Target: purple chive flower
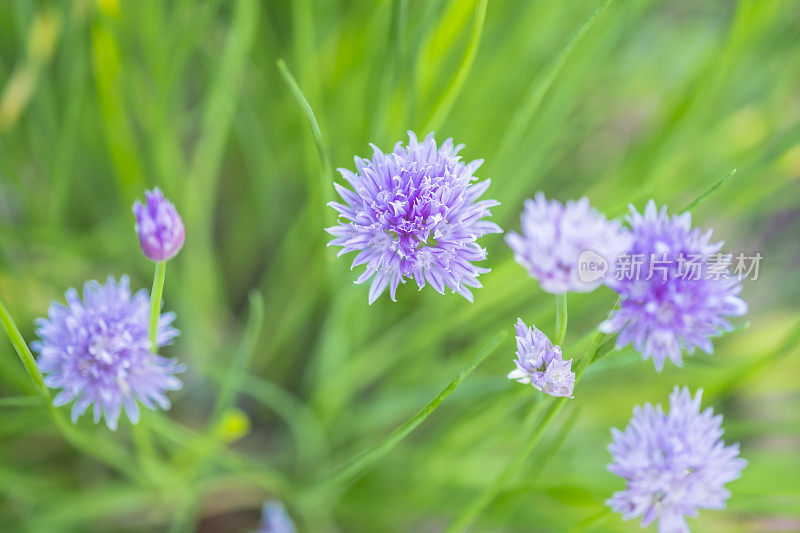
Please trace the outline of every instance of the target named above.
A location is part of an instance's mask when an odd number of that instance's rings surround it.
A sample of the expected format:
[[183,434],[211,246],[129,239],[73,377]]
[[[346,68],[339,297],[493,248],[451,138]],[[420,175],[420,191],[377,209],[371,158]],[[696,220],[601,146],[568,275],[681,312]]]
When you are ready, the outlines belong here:
[[275,501],[268,501],[263,505],[262,512],[262,518],[257,533],[296,533],[296,528],[292,520],[286,511],[282,503]]
[[691,227],[691,215],[687,213],[670,217],[665,207],[659,211],[652,199],[647,205],[644,214],[640,214],[631,205],[629,218],[634,242],[628,253],[620,257],[616,274],[607,282],[621,297],[621,306],[599,328],[605,333],[619,332],[616,346],[621,347],[631,343],[644,359],[653,358],[656,370],[661,371],[667,357],[679,367],[682,363],[682,349],[692,354],[696,346],[710,355],[714,349],[710,338],[732,328],[726,317],[743,315],[747,310],[747,304],[738,297],[742,283],[731,275],[725,263],[714,258],[724,243],[711,243],[711,230],[704,233]]
[[555,200],[548,201],[544,194],[539,191],[534,200],[527,199],[521,219],[521,234],[509,233],[506,237],[506,242],[514,253],[516,261],[528,270],[529,274],[539,282],[543,290],[553,294],[591,291],[603,283],[606,268],[615,263],[617,256],[628,248],[631,237],[617,220],[608,220],[591,206],[586,197],[576,201],[568,201],[565,205]]
[[529,327],[519,318],[516,324],[517,357],[515,360],[516,368],[508,374],[508,378],[526,384],[530,383],[534,388],[552,396],[561,397],[572,397],[575,375],[571,369],[572,360],[563,360],[560,346],[554,346],[548,338],[534,326]]
[[160,189],[156,187],[151,191],[145,191],[146,206],[137,201],[132,208],[136,218],[136,229],[144,255],[154,261],[165,261],[174,257],[184,245],[185,239],[185,230],[183,222],[174,205],[166,199]]
[[650,404],[634,408],[633,417],[624,432],[612,428],[613,441],[608,448],[615,461],[607,467],[610,471],[626,480],[626,489],[615,493],[606,503],[615,511],[622,513],[624,521],[642,515],[642,526],[646,526],[658,518],[659,533],[688,533],[689,529],[685,520],[687,516],[696,517],[698,509],[723,509],[729,494],[723,484],[738,478],[747,462],[739,457],[738,443],[727,447],[722,440],[721,415],[714,416],[711,407],[700,413],[702,389],[692,398],[687,387],[680,390],[676,387],[670,397],[670,413],[665,415],[660,405],[654,407]]
[[[145,289],[131,295],[128,276],[122,276],[118,283],[110,276],[104,286],[94,281],[85,282],[82,301],[74,288],[66,292],[67,306],[55,302],[51,305],[46,319],[37,319],[37,333],[41,339],[31,345],[39,353],[38,364],[44,375],[47,387],[62,389],[55,398],[53,404],[59,406],[76,399],[72,411],[73,423],[92,403],[95,423],[104,415],[107,426],[112,430],[116,429],[122,406],[133,424],[138,423],[139,413],[137,401],[154,410],[157,405],[163,409],[171,407],[164,391],[181,389],[181,382],[174,376],[185,368],[174,360],[151,353],[148,337],[148,318],[150,299]],[[175,317],[175,313],[167,313],[160,316],[157,343],[160,347],[169,343],[180,333],[171,325]]]
[[471,287],[482,287],[476,277],[490,270],[472,264],[486,258],[486,252],[475,241],[483,235],[502,232],[498,224],[482,219],[490,215],[490,208],[500,204],[494,200],[477,200],[490,186],[490,179],[478,183],[474,173],[483,161],[477,160],[465,164],[457,154],[464,145],[454,146],[452,139],[447,139],[438,149],[432,133],[420,144],[413,132],[409,132],[409,142],[407,146],[398,141],[392,153],[385,154],[373,144],[372,160],[355,157],[356,174],[343,168],[338,170],[354,190],[334,184],[344,203],[332,202],[328,204],[340,213],[339,224],[325,230],[335,237],[329,244],[342,247],[338,255],[359,251],[351,266],[366,265],[366,269],[356,280],[357,285],[372,278],[369,294],[369,303],[374,302],[388,286],[393,302],[398,284],[413,277],[421,290],[428,283],[441,294],[448,288],[472,301]]

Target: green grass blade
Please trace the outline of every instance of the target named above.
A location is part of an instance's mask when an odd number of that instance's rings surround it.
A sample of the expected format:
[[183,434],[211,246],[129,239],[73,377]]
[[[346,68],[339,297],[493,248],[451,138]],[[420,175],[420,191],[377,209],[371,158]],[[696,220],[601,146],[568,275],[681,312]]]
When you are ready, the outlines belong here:
[[280,73],[288,87],[293,97],[305,115],[311,130],[319,158],[321,167],[319,190],[317,192],[317,196],[320,204],[324,206],[333,198],[332,191],[332,166],[323,139],[319,124],[313,111],[303,92],[292,75],[284,60],[280,59],[276,63]]
[[43,377],[34,357],[30,349],[21,334],[15,322],[2,301],[0,299],[0,320],[10,340],[22,363],[35,385],[39,393],[44,397],[49,399],[49,394],[45,385]]
[[41,406],[42,402],[42,398],[38,396],[26,395],[28,396],[16,396],[0,398],[0,407],[24,407]]
[[733,176],[737,172],[737,168],[732,170],[708,189],[683,209],[680,213],[690,212],[703,203],[715,192],[726,184]]
[[260,291],[253,291],[250,296],[250,302],[248,318],[240,344],[229,366],[214,405],[212,417],[212,425],[232,406],[246,376],[247,369],[253,356],[257,343],[262,331],[264,315],[264,299]]
[[347,462],[314,488],[319,489],[329,489],[343,484],[359,475],[383,457],[427,419],[446,398],[496,349],[507,334],[506,330],[502,331],[489,341],[478,353],[471,363],[465,368],[431,401],[392,433],[375,448]]
[[797,323],[786,337],[776,348],[739,366],[720,382],[705,388],[705,403],[711,404],[723,397],[758,373],[777,361],[794,353],[800,345],[800,323]]
[[[541,421],[529,434],[524,445],[517,454],[505,467],[493,481],[462,513],[445,532],[450,533],[462,532],[469,528],[520,468],[539,442],[547,426],[563,408],[569,398],[546,398],[550,403],[549,407]],[[592,362],[598,358],[598,352],[608,336],[598,332],[592,345],[581,361],[581,365],[576,372],[575,385],[577,385],[584,372]],[[543,402],[537,402],[535,409],[539,409]]]
[[476,5],[473,24],[470,39],[464,55],[455,75],[448,85],[423,128],[423,135],[440,127],[453,106],[472,68],[480,44],[487,6],[487,0],[479,0]]
[[184,316],[184,338],[190,353],[205,354],[199,345],[205,331],[212,328],[213,314],[202,314],[208,303],[221,301],[221,287],[213,240],[214,213],[218,203],[218,185],[223,158],[237,107],[237,99],[247,72],[248,58],[258,33],[260,2],[256,0],[237,0],[234,6],[232,20],[211,89],[203,102],[200,136],[194,148],[188,176],[183,182],[183,213],[189,242],[179,259],[182,268],[180,288],[186,302],[180,310]]
[[564,45],[558,53],[545,68],[541,75],[534,80],[529,89],[524,102],[517,113],[516,112],[503,137],[497,152],[497,160],[503,161],[506,157],[517,145],[521,140],[529,123],[543,101],[546,95],[566,63],[570,55],[613,0],[601,0],[597,7],[592,11]]

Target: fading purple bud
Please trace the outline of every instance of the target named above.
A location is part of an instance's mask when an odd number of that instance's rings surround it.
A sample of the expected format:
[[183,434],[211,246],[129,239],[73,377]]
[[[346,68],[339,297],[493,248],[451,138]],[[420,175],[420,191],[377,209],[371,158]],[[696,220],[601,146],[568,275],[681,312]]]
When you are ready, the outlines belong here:
[[184,245],[185,239],[185,228],[182,220],[173,204],[165,198],[160,189],[156,187],[151,191],[145,191],[146,206],[137,201],[132,208],[136,218],[136,228],[143,253],[150,259],[154,261],[165,261],[174,257]]
[[534,326],[529,327],[519,318],[515,326],[516,332],[517,349],[515,362],[516,368],[506,376],[523,384],[531,384],[534,388],[552,396],[572,398],[575,376],[571,369],[572,360],[563,360],[560,346],[554,346],[546,336]]

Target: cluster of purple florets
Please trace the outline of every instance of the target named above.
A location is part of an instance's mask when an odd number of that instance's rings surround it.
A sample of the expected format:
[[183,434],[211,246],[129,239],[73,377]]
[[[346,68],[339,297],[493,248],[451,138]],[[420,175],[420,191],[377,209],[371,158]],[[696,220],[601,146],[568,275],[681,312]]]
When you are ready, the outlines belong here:
[[[670,217],[665,206],[659,210],[651,199],[642,215],[632,206],[628,217],[633,238],[629,256],[642,257],[644,262],[637,267],[646,273],[660,269],[658,275],[650,276],[611,278],[608,285],[621,296],[621,305],[601,327],[602,332],[618,333],[617,344],[623,346],[632,343],[645,359],[652,358],[657,370],[661,370],[667,357],[677,365],[682,365],[682,351],[694,352],[695,346],[710,354],[713,350],[711,338],[733,328],[726,318],[745,314],[748,307],[739,296],[742,282],[729,275],[708,276],[706,271],[720,264],[713,259],[723,244],[711,242],[711,231],[703,232],[697,228],[692,228],[690,212]],[[698,275],[687,277],[681,270],[681,257],[697,258]]]
[[[67,306],[54,302],[49,309],[48,318],[39,320],[37,333],[41,339],[31,345],[39,354],[39,367],[46,376],[45,383],[50,387],[63,390],[54,398],[54,405],[61,405],[75,400],[72,410],[73,422],[92,404],[94,421],[98,422],[103,414],[109,428],[116,429],[122,407],[132,422],[137,423],[139,419],[138,402],[152,409],[157,406],[167,410],[171,404],[163,392],[180,389],[181,383],[174,375],[183,371],[183,366],[173,360],[155,354],[149,342],[147,329],[150,298],[144,289],[132,295],[127,275],[117,281],[111,276],[103,286],[95,281],[89,281],[83,286],[83,300],[73,288],[66,292]],[[169,344],[180,333],[171,325],[175,317],[174,313],[167,313],[160,316],[157,343],[159,347]]]
[[[727,318],[743,315],[748,307],[739,297],[742,282],[728,272],[725,263],[716,260],[723,243],[711,243],[711,231],[704,232],[692,227],[690,213],[670,216],[664,206],[659,211],[652,199],[641,214],[631,205],[627,228],[602,216],[583,199],[565,205],[546,199],[541,193],[526,203],[522,218],[522,234],[508,234],[507,241],[517,260],[539,282],[543,290],[553,293],[586,292],[604,283],[619,294],[619,304],[599,329],[608,334],[617,334],[616,348],[632,344],[645,360],[651,358],[659,372],[668,358],[680,367],[684,350],[690,353],[697,347],[710,354],[713,350],[711,338],[733,328]],[[609,448],[615,461],[608,469],[627,480],[627,489],[617,493],[607,503],[626,519],[641,516],[644,526],[657,519],[659,532],[689,532],[685,517],[696,516],[698,509],[722,509],[729,494],[723,485],[737,478],[747,462],[738,458],[738,445],[726,447],[722,441],[721,416],[714,417],[710,408],[700,413],[700,392],[692,399],[688,389],[676,390],[671,397],[671,412],[666,416],[660,407],[637,407],[625,433],[613,430],[614,442]],[[560,360],[561,351],[536,329],[527,329],[520,321],[517,326],[517,346],[536,346],[539,353],[557,353]],[[515,369],[507,377],[530,383],[547,375],[518,356]],[[636,269],[649,275],[614,276],[624,258],[643,257]],[[582,269],[584,260],[609,267],[600,277]],[[696,271],[690,277],[682,270],[684,257],[691,257]],[[659,275],[651,275],[657,266]]]
[[670,411],[665,413],[660,405],[654,407],[650,404],[634,408],[633,417],[625,431],[612,430],[613,441],[608,448],[615,461],[608,467],[610,471],[626,480],[626,489],[614,494],[607,502],[615,512],[622,513],[625,520],[640,516],[644,527],[658,518],[658,531],[664,533],[681,533],[690,531],[684,518],[697,516],[697,509],[723,509],[730,494],[724,487],[725,483],[736,480],[747,463],[739,457],[739,444],[727,446],[722,442],[721,415],[714,416],[712,408],[700,411],[702,390],[692,397],[688,389],[676,387],[670,397]]
[[560,346],[554,346],[544,333],[539,330],[534,326],[528,326],[519,318],[516,324],[517,357],[515,360],[516,368],[508,374],[508,378],[526,384],[530,384],[536,389],[552,396],[571,398],[575,381],[575,375],[571,368],[572,359],[564,361]]
[[[616,334],[617,349],[630,344],[661,371],[667,358],[680,367],[683,352],[713,351],[711,338],[732,328],[727,318],[743,315],[748,307],[739,297],[741,282],[731,275],[706,276],[712,269],[721,270],[712,258],[721,250],[721,243],[711,243],[711,233],[692,228],[690,214],[670,216],[664,206],[659,210],[651,199],[642,215],[632,206],[626,223],[607,219],[584,198],[562,204],[539,193],[525,204],[519,233],[508,233],[506,240],[516,259],[545,291],[559,296],[571,292],[589,292],[604,284],[619,294],[619,304],[600,328],[605,334]],[[439,148],[430,134],[421,144],[411,132],[408,146],[398,142],[390,155],[373,146],[372,160],[356,158],[356,172],[339,170],[351,188],[335,184],[343,201],[329,204],[339,212],[339,224],[327,229],[341,254],[357,252],[351,267],[366,265],[356,284],[371,280],[368,300],[371,305],[387,287],[393,301],[399,284],[413,277],[421,290],[428,283],[441,293],[447,288],[472,300],[471,288],[480,287],[477,276],[490,270],[472,264],[487,257],[477,239],[502,230],[486,219],[497,202],[479,199],[489,186],[489,180],[474,182],[479,162],[462,163],[450,138]],[[614,432],[612,471],[628,480],[628,489],[615,495],[608,503],[627,518],[643,515],[645,524],[659,518],[659,531],[686,531],[684,516],[693,516],[698,508],[722,508],[727,495],[722,485],[738,476],[744,465],[735,446],[724,447],[721,440],[720,417],[712,417],[710,410],[699,413],[700,394],[691,400],[687,389],[672,395],[672,411],[668,416],[654,407],[638,408],[626,433]],[[516,326],[517,356],[508,377],[552,396],[572,397],[576,378],[572,364],[542,331],[518,319]],[[614,276],[624,255],[635,254],[647,258],[638,268],[647,273],[654,258],[666,264],[661,276]],[[675,266],[688,254],[696,261],[699,275],[688,277]]]
[[421,290],[428,283],[440,294],[448,289],[472,301],[471,288],[482,287],[477,278],[490,270],[473,264],[486,259],[486,251],[476,241],[485,234],[502,232],[498,225],[485,219],[499,202],[479,199],[490,185],[490,180],[479,181],[474,174],[483,160],[464,163],[458,154],[464,145],[455,146],[451,138],[438,147],[431,133],[420,144],[413,132],[409,132],[408,146],[398,142],[391,153],[386,154],[374,145],[372,160],[355,157],[356,173],[343,169],[338,170],[353,190],[334,184],[344,203],[334,202],[328,204],[339,212],[340,224],[326,229],[334,238],[329,245],[342,246],[339,255],[358,251],[350,268],[365,264],[365,270],[356,280],[357,285],[370,280],[369,303],[373,303],[388,287],[392,301],[400,283],[413,278]]
[[[103,417],[109,429],[116,430],[122,409],[134,425],[140,418],[139,403],[150,409],[169,409],[170,402],[165,393],[180,389],[183,383],[175,376],[186,369],[175,360],[158,355],[158,349],[172,342],[180,333],[172,324],[175,319],[175,313],[158,314],[153,343],[148,321],[151,307],[150,297],[144,289],[131,293],[129,277],[123,275],[118,281],[111,277],[102,285],[95,281],[87,281],[84,285],[82,298],[74,288],[66,292],[66,305],[56,302],[51,303],[47,318],[39,319],[37,330],[40,339],[32,344],[32,348],[39,353],[38,364],[48,387],[60,390],[52,403],[57,406],[73,401],[72,418],[74,423],[91,405],[95,424]],[[153,261],[165,261],[175,256],[185,242],[184,225],[173,204],[157,188],[147,192],[145,205],[137,201],[133,208],[136,219],[136,228],[143,254]]]
[[[661,371],[667,358],[680,367],[683,352],[713,351],[711,338],[732,327],[727,318],[743,315],[748,307],[739,297],[741,282],[732,276],[686,276],[678,270],[678,259],[691,254],[699,265],[699,274],[707,273],[723,244],[711,242],[711,234],[692,227],[690,214],[671,215],[651,200],[642,214],[632,207],[625,222],[607,219],[584,198],[562,204],[539,193],[525,204],[519,233],[511,233],[505,238],[515,258],[545,291],[564,299],[568,292],[587,292],[605,284],[619,295],[619,304],[600,328],[605,334],[615,334],[618,349],[630,344]],[[339,170],[350,187],[334,184],[343,201],[329,203],[339,214],[338,224],[327,229],[341,254],[356,252],[351,267],[365,266],[355,283],[370,281],[368,300],[371,305],[387,288],[393,301],[399,285],[412,278],[420,290],[428,285],[441,294],[447,289],[472,301],[472,289],[481,287],[478,277],[490,269],[476,265],[487,257],[478,239],[503,230],[488,218],[498,201],[482,198],[491,182],[474,176],[482,161],[463,162],[451,138],[438,146],[431,132],[421,143],[411,131],[407,145],[399,141],[388,154],[374,146],[371,159],[355,158],[355,171]],[[53,402],[56,406],[72,402],[73,422],[91,407],[95,424],[103,417],[109,428],[116,429],[123,409],[134,425],[140,419],[139,403],[150,409],[171,407],[166,393],[182,388],[177,375],[185,369],[176,360],[160,356],[157,351],[178,337],[174,313],[160,313],[160,301],[152,303],[145,289],[132,293],[127,275],[117,280],[110,276],[105,284],[85,282],[82,298],[74,288],[66,292],[66,304],[52,303],[47,317],[37,321],[39,340],[33,343],[46,386],[60,390]],[[722,441],[721,416],[700,409],[701,391],[692,397],[688,389],[675,389],[670,398],[670,412],[649,404],[636,408],[626,431],[612,430],[610,471],[626,480],[626,488],[614,494],[607,504],[626,519],[641,516],[643,525],[658,520],[661,533],[689,531],[685,519],[702,508],[721,509],[729,495],[723,486],[738,477],[747,462],[739,458],[738,445],[726,446]],[[514,369],[506,376],[550,396],[572,398],[576,381],[571,359],[538,328],[519,319],[515,325],[517,348]],[[156,188],[133,206],[139,243],[146,257],[159,263],[173,258],[185,244],[185,225],[172,203]],[[624,253],[645,257],[639,268],[648,271],[656,259],[667,265],[660,276],[609,276]],[[272,501],[264,506],[262,531],[294,532],[294,525],[280,503]],[[606,271],[583,271],[585,264],[606,266]]]

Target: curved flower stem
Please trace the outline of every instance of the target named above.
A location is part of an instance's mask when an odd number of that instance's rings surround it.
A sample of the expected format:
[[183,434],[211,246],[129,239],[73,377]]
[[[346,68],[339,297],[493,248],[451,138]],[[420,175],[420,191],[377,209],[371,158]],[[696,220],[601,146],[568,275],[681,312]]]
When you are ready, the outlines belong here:
[[158,329],[163,293],[165,283],[166,261],[156,262],[153,284],[150,301],[149,326],[148,333],[151,346],[151,350],[154,354],[158,354],[158,345],[157,343]]
[[552,343],[555,345],[561,345],[564,340],[567,328],[568,317],[567,306],[567,297],[566,293],[555,295],[556,319],[556,325],[555,329],[556,333]]
[[313,490],[334,488],[354,478],[382,458],[409,434],[417,428],[497,347],[506,335],[507,331],[501,331],[484,346],[469,365],[458,373],[456,377],[431,401],[392,433],[378,446],[352,459],[339,468],[329,477],[323,480],[311,489]]
[[9,312],[0,299],[0,319],[7,334],[24,367],[34,382],[39,393],[49,401],[49,394],[45,385],[43,377],[34,357]]

